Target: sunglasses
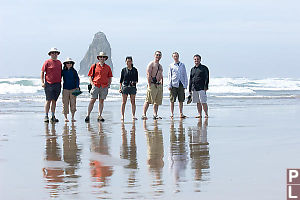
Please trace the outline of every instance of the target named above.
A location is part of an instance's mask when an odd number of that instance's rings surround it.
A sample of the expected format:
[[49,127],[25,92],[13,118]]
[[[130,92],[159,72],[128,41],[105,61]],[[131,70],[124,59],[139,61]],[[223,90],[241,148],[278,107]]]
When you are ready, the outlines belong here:
[[156,54],[156,56],[161,56],[161,54]]
[[74,64],[71,62],[66,62],[66,64]]
[[98,56],[101,58],[106,58],[106,56]]
[[52,52],[49,54],[58,54],[58,52]]

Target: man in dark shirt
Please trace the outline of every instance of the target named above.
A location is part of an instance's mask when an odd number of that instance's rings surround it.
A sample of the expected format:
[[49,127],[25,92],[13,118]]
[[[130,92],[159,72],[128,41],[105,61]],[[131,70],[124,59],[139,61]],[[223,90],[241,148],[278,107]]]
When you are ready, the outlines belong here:
[[205,118],[208,118],[208,113],[207,98],[206,91],[208,90],[209,78],[209,72],[208,68],[204,65],[201,64],[201,56],[197,54],[193,56],[195,65],[191,70],[190,74],[189,87],[189,91],[190,95],[191,95],[193,91],[193,103],[197,103],[197,107],[199,115],[195,118],[201,118],[202,116],[202,106],[205,113]]

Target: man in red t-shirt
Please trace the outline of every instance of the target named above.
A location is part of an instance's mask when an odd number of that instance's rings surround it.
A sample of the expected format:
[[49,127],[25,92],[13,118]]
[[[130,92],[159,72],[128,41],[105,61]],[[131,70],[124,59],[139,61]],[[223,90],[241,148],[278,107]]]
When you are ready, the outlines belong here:
[[97,63],[92,65],[90,69],[88,74],[90,82],[92,86],[92,88],[90,92],[91,96],[91,99],[89,104],[88,109],[87,115],[85,119],[85,122],[89,122],[90,118],[90,114],[94,106],[95,101],[99,98],[99,106],[98,121],[104,121],[104,117],[103,119],[102,114],[104,104],[104,100],[105,100],[108,93],[108,89],[110,86],[113,77],[111,69],[109,65],[105,64],[105,62],[108,58],[108,57],[104,52],[100,52],[97,58],[100,61]]
[[58,122],[58,118],[57,120],[55,117],[56,102],[60,94],[61,90],[61,79],[62,65],[60,61],[57,58],[60,53],[57,49],[58,48],[51,48],[48,54],[51,58],[45,61],[43,65],[41,75],[42,87],[44,88],[46,96],[45,111],[46,116],[45,114],[44,122],[49,122],[48,111],[49,113],[50,105],[51,107],[52,116],[50,120],[52,122]]

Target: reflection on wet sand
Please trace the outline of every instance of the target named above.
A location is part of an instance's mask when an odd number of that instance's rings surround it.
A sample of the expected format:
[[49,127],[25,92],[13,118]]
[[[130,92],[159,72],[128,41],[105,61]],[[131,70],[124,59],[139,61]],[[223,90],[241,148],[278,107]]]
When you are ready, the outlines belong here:
[[147,141],[148,160],[147,162],[149,166],[149,169],[151,174],[154,179],[152,185],[151,185],[157,195],[164,193],[163,187],[162,170],[164,166],[164,162],[163,160],[164,154],[163,139],[162,130],[158,129],[157,120],[154,120],[153,123],[154,128],[151,131],[147,126],[147,120],[144,120],[143,124],[146,135]]
[[202,119],[199,119],[197,126],[198,127],[193,127],[189,128],[189,140],[190,152],[191,164],[191,168],[195,170],[194,173],[195,186],[195,190],[196,192],[200,192],[200,185],[201,181],[207,181],[208,179],[210,165],[209,167],[209,144],[207,140],[207,133],[208,119],[206,118],[202,125]]
[[76,192],[78,185],[78,175],[76,175],[76,169],[78,169],[78,164],[80,161],[80,150],[77,145],[76,140],[76,130],[74,124],[72,126],[71,133],[69,133],[69,128],[66,124],[64,127],[63,144],[63,159],[62,161],[61,150],[57,141],[57,137],[56,133],[55,124],[51,124],[51,132],[50,132],[48,123],[45,124],[46,144],[45,148],[46,150],[45,161],[43,171],[44,177],[47,182],[46,187],[49,191],[51,197],[59,195],[59,192],[67,193],[72,191],[72,189]]
[[[81,151],[78,147],[77,143],[76,128],[76,127],[73,122],[70,128],[66,123],[64,127],[63,140],[63,150],[64,154],[63,155],[64,161],[70,165],[70,167],[66,169],[66,176],[68,176],[70,178],[78,178],[78,174],[77,176],[75,172],[78,168],[78,163],[80,163],[80,155]],[[71,130],[68,129],[71,128]]]
[[[93,187],[100,188],[104,188],[108,186],[109,186],[110,177],[112,176],[113,172],[113,168],[106,163],[100,158],[105,158],[105,157],[101,155],[109,155],[109,148],[108,139],[106,133],[103,132],[103,125],[100,121],[100,123],[98,123],[98,129],[97,133],[91,126],[89,122],[88,125],[88,130],[91,134],[91,152],[95,153],[93,158],[98,158],[96,159],[91,159],[90,162],[90,167],[91,171],[92,181],[94,183]],[[106,194],[109,192],[105,191],[97,191],[102,194]]]
[[176,186],[177,184],[177,192],[181,191],[180,190],[178,182],[183,182],[185,177],[185,172],[187,165],[188,162],[187,149],[185,138],[185,130],[183,126],[183,122],[182,118],[179,122],[179,126],[177,130],[175,128],[174,120],[171,120],[170,127],[170,159],[171,161],[170,166],[174,175]]
[[[128,169],[124,172],[129,175],[128,176],[127,185],[128,189],[126,191],[127,194],[130,194],[130,197],[127,198],[131,199],[129,198],[133,196],[131,195],[137,194],[136,187],[138,187],[137,183],[138,181],[136,177],[137,175],[138,164],[137,161],[137,149],[135,137],[136,129],[135,125],[135,120],[134,122],[133,120],[131,129],[129,135],[126,129],[123,121],[121,125],[122,135],[122,144],[120,153],[120,157],[123,159],[127,159],[129,162],[129,164],[124,166],[125,169]],[[128,143],[128,137],[130,137],[129,144]]]

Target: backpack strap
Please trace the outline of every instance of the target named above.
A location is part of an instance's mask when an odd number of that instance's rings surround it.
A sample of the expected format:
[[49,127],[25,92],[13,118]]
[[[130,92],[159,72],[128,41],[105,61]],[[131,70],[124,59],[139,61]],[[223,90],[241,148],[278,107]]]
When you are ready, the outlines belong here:
[[95,73],[96,64],[98,63],[95,63],[93,70],[92,76],[91,77],[93,81]]

